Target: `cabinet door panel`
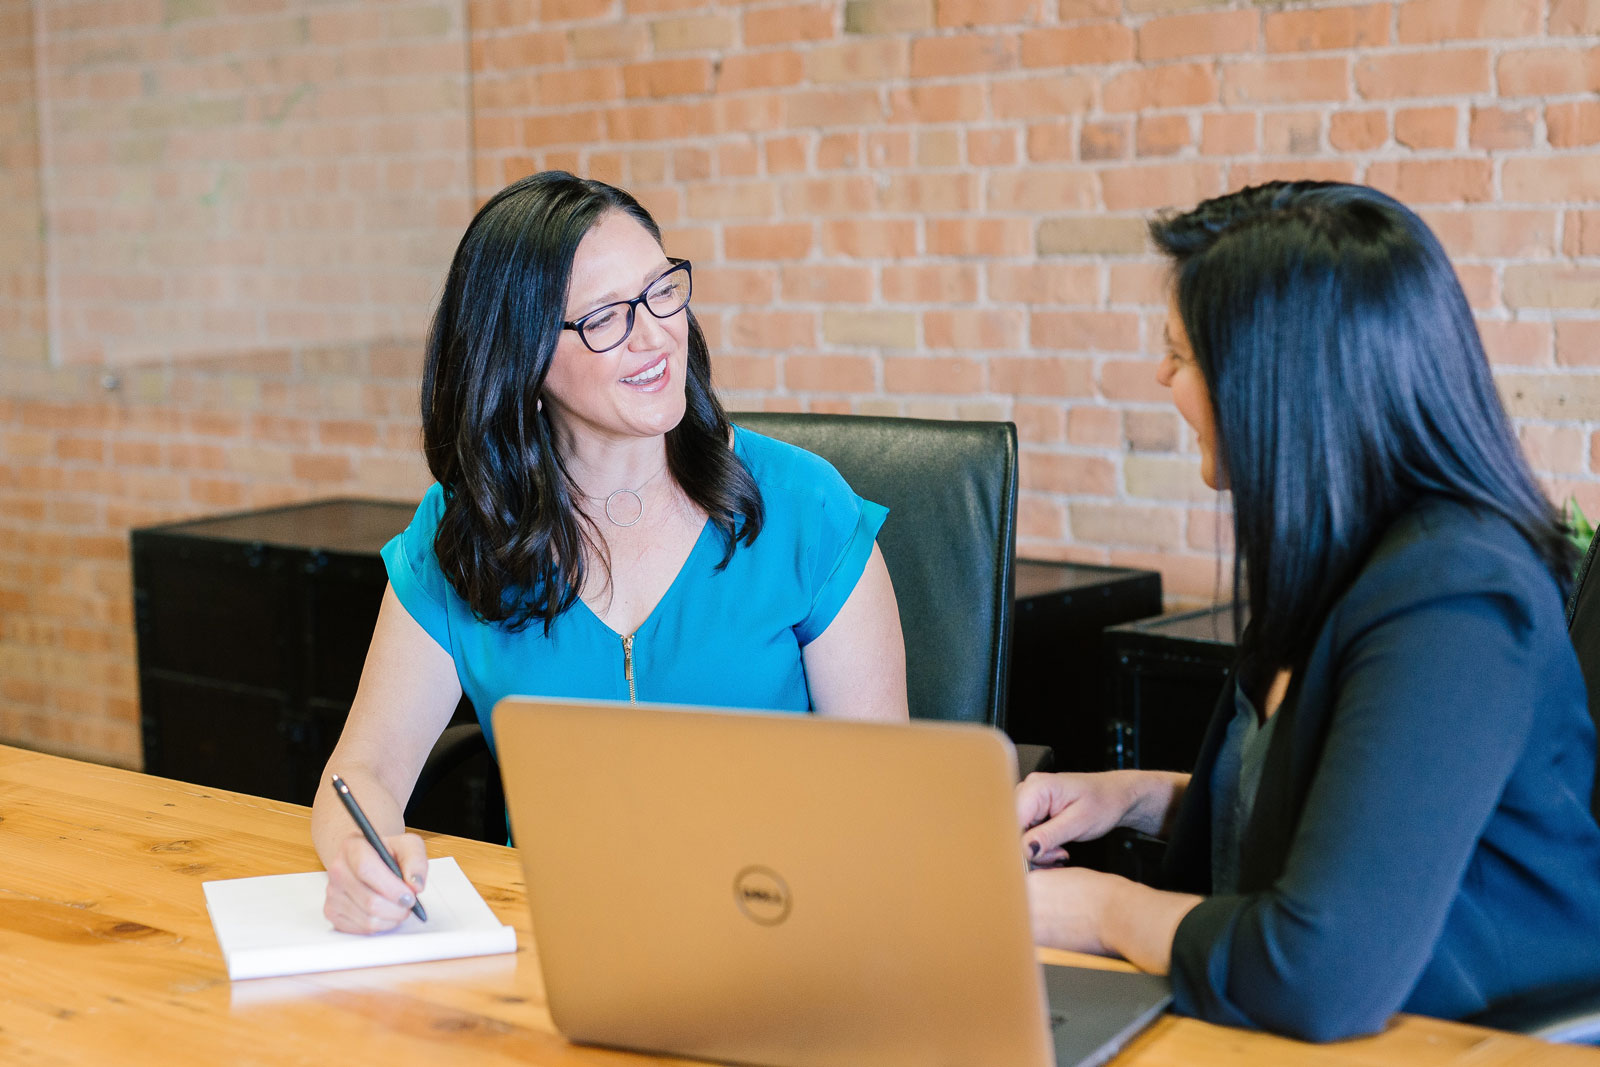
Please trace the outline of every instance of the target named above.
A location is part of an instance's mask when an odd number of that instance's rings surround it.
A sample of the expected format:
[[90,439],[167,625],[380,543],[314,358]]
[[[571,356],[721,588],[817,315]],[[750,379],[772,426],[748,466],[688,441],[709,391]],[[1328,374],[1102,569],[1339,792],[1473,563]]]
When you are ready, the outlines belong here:
[[267,688],[285,688],[291,676],[294,638],[299,631],[294,604],[296,583],[275,553],[254,551],[243,546],[200,546],[135,552],[135,587],[139,590],[138,617],[141,662],[149,668]]
[[315,560],[308,565],[306,588],[308,625],[304,661],[307,665],[306,691],[308,699],[347,704],[353,700],[388,579],[381,560],[375,557],[364,559],[348,556],[334,556],[324,562]]
[[292,776],[297,720],[292,719],[282,694],[246,692],[160,672],[148,672],[143,681],[147,771],[156,775],[281,800],[305,803],[311,798],[298,796]]
[[1119,710],[1119,720],[1131,730],[1134,751],[1129,765],[1149,770],[1192,771],[1206,729],[1228,672],[1225,665],[1164,663],[1153,659],[1135,663],[1121,680],[1128,698]]

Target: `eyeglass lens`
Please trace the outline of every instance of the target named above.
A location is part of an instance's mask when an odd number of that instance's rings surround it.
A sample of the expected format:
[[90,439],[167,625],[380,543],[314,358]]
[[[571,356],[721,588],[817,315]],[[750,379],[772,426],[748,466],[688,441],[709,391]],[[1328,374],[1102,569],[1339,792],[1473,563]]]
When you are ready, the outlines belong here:
[[[581,327],[583,339],[588,346],[596,351],[601,351],[620,345],[630,335],[634,321],[634,302],[622,302],[605,308],[583,320]],[[658,278],[641,296],[640,301],[657,318],[667,318],[681,310],[688,302],[691,288],[689,271],[681,266]]]

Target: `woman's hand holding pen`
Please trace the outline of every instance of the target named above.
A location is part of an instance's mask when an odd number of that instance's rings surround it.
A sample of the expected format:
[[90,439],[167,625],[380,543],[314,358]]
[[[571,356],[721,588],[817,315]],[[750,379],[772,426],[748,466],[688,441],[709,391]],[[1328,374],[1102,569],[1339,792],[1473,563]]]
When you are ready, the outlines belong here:
[[324,913],[337,929],[344,932],[366,934],[385,932],[401,925],[426,883],[427,859],[425,843],[419,835],[407,833],[382,838],[383,842],[397,860],[405,876],[404,881],[392,873],[359,830],[352,827],[351,832],[340,840],[331,861],[326,864],[329,878]]

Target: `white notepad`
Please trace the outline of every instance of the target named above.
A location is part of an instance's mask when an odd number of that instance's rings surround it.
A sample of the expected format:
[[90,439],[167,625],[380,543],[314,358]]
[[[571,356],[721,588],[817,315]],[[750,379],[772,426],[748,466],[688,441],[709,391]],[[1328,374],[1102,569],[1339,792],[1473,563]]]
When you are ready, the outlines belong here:
[[429,860],[427,883],[419,898],[430,920],[425,924],[411,914],[394,931],[370,936],[337,932],[323,914],[327,880],[325,871],[203,882],[207,906],[231,979],[244,979],[515,952],[515,928],[501,924],[452,857],[438,857]]

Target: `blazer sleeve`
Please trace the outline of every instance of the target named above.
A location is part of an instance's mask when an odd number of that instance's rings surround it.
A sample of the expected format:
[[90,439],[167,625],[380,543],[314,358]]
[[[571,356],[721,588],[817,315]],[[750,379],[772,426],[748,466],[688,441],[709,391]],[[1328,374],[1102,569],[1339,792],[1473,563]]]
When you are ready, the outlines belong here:
[[1208,897],[1181,921],[1173,943],[1172,972],[1177,1010],[1211,1021],[1260,1028],[1320,1042],[1378,1030],[1403,1006],[1432,955],[1475,848],[1527,740],[1534,717],[1538,636],[1523,605],[1502,591],[1435,595],[1388,614],[1351,637],[1336,666],[1337,690],[1324,744],[1281,875],[1263,892]]

